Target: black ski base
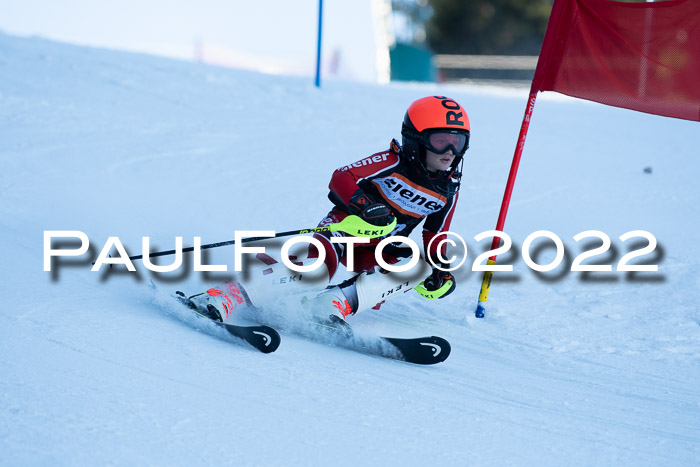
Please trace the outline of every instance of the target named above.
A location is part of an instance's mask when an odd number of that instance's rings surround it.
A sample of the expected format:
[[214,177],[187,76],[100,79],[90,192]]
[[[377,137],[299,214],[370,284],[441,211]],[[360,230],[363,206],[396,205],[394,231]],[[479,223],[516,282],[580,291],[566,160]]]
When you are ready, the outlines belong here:
[[258,350],[263,353],[271,353],[278,349],[281,342],[281,338],[278,332],[272,327],[261,325],[244,326],[227,323],[212,319],[211,317],[200,312],[194,304],[186,297],[184,293],[177,291],[175,297],[179,302],[185,305],[199,316],[206,318],[232,335],[243,340]]
[[389,358],[415,364],[426,365],[441,363],[449,357],[452,348],[446,339],[435,336],[412,338],[399,338],[376,336],[358,336],[353,333],[349,325],[337,318],[319,324],[320,334],[323,335],[322,340],[334,345],[367,354]]

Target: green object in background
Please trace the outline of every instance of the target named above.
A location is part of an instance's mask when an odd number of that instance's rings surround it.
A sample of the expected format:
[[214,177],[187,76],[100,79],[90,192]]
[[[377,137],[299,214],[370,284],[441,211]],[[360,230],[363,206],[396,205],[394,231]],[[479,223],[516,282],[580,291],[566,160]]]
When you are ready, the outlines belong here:
[[433,54],[429,51],[423,48],[404,43],[397,43],[390,49],[391,73],[391,81],[421,81],[436,82],[436,70],[432,61]]

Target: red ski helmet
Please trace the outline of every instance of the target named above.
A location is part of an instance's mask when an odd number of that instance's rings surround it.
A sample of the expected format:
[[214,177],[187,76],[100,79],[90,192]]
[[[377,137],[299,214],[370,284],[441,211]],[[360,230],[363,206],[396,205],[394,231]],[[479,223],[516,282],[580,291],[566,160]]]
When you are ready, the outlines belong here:
[[[452,171],[456,168],[469,146],[470,126],[468,115],[461,105],[453,99],[443,96],[430,96],[416,100],[411,104],[406,112],[401,130],[403,151],[408,160],[425,171],[425,159],[426,149],[441,155],[451,149],[455,156],[452,166]],[[448,138],[440,138],[435,135],[446,135],[452,135]]]

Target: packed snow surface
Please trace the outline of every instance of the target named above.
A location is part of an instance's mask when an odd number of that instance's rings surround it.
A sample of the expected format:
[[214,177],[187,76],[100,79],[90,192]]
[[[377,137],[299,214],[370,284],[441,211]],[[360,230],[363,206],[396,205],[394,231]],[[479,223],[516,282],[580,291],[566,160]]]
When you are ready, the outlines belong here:
[[[544,93],[538,98],[505,229],[514,241],[511,250],[499,257],[499,264],[513,264],[513,272],[495,274],[484,320],[473,316],[482,276],[471,264],[491,241],[476,242],[473,236],[494,228],[528,93],[495,88],[407,84],[379,86],[330,81],[315,89],[311,79],[258,74],[134,54],[0,35],[0,239],[2,246],[0,337],[0,465],[695,465],[700,464],[700,208],[699,123],[653,116]],[[279,351],[265,356],[170,306],[165,298],[177,288],[192,294],[220,281],[225,273],[193,273],[191,259],[176,273],[157,275],[136,262],[136,274],[119,267],[91,272],[91,263],[110,237],[118,236],[130,254],[140,254],[142,237],[150,237],[152,249],[171,249],[179,235],[187,246],[199,235],[204,243],[230,240],[236,230],[288,230],[315,226],[329,209],[327,186],[332,170],[387,148],[411,101],[427,95],[449,95],[464,105],[471,120],[472,142],[466,158],[460,200],[451,230],[467,240],[469,258],[457,274],[458,290],[443,300],[429,302],[412,293],[349,320],[357,330],[399,337],[439,335],[452,342],[452,356],[442,364],[425,367],[365,355],[284,333]],[[560,236],[567,252],[561,267],[539,274],[525,264],[520,251],[527,236],[542,229]],[[43,271],[45,230],[82,231],[90,238],[90,254],[57,260],[51,272]],[[611,249],[583,264],[612,264],[612,272],[570,272],[574,257],[601,244],[595,237],[575,242],[575,234],[596,229],[611,237]],[[652,233],[659,245],[629,264],[658,264],[658,272],[617,272],[622,256],[649,243],[640,237],[623,242],[618,237],[636,229]],[[540,265],[555,258],[551,240],[539,239],[529,250]],[[209,264],[232,264],[234,248],[225,246],[205,256]],[[273,256],[280,243],[266,243]]]

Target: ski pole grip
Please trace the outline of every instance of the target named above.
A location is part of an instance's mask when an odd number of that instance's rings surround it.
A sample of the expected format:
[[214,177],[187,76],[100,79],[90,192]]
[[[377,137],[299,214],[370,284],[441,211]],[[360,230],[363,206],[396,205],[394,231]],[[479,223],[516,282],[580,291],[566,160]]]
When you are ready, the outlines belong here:
[[393,222],[385,226],[376,226],[365,221],[357,215],[349,215],[340,222],[330,226],[331,231],[341,231],[350,235],[361,237],[377,238],[385,236],[391,233],[395,229],[397,222],[396,218],[394,218]]

